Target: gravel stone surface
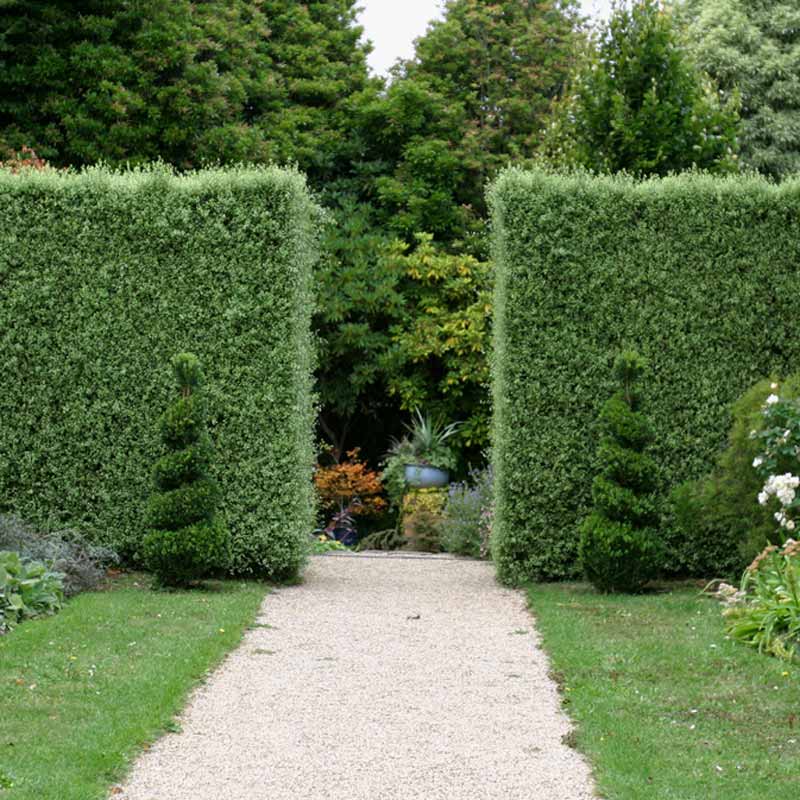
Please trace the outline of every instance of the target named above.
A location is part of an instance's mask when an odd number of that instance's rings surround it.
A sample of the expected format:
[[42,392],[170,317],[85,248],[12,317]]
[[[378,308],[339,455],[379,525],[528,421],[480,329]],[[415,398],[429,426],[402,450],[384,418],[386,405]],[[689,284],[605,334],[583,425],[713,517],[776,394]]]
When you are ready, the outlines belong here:
[[490,564],[437,557],[313,557],[302,586],[280,589],[265,598],[257,626],[248,632],[243,643],[194,695],[180,721],[182,732],[166,735],[139,758],[126,784],[112,796],[117,800],[587,800],[595,797],[589,768],[581,756],[561,741],[570,730],[522,593],[499,587]]

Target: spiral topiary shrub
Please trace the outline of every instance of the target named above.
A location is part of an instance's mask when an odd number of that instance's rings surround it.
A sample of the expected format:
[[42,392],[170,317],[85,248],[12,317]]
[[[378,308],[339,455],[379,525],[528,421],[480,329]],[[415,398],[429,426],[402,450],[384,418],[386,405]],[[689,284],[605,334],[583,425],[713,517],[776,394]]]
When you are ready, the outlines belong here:
[[598,451],[598,459],[602,466],[592,485],[594,510],[582,525],[579,547],[580,561],[586,576],[597,589],[606,592],[639,592],[654,575],[658,562],[658,549],[655,528],[659,520],[654,499],[656,464],[644,451],[652,438],[650,424],[638,409],[639,401],[636,385],[645,367],[645,360],[634,351],[625,351],[616,360],[614,370],[622,388],[602,407],[599,420],[603,435]]
[[221,495],[218,484],[209,474],[213,449],[206,427],[200,363],[194,354],[183,353],[176,356],[172,362],[180,394],[160,419],[161,437],[168,452],[156,462],[153,472],[155,490],[148,503],[147,515],[150,529],[143,540],[144,562],[161,583],[167,585],[182,585],[228,567],[230,559],[230,538],[226,523],[219,510]]

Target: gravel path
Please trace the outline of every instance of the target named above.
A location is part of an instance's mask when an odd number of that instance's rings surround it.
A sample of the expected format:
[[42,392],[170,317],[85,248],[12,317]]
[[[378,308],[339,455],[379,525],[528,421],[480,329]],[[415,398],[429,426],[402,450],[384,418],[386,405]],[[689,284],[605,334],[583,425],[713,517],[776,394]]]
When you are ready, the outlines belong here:
[[590,771],[583,759],[561,741],[569,729],[522,595],[497,586],[489,564],[444,558],[327,557],[313,559],[302,586],[281,589],[265,598],[259,623],[218,671],[196,693],[181,719],[182,733],[166,735],[139,759],[122,793],[113,794],[115,800],[471,800],[592,800]]

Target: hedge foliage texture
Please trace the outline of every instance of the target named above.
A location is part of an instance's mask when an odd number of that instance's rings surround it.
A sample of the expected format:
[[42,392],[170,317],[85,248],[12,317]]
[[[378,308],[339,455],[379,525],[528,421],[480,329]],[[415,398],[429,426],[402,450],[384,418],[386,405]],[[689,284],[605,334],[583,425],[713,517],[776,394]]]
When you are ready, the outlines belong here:
[[589,512],[598,438],[595,420],[602,404],[613,390],[610,366],[620,349],[635,348],[651,363],[642,391],[642,410],[653,423],[657,490],[664,503],[669,490],[682,481],[707,474],[730,429],[730,404],[762,376],[787,374],[800,363],[800,322],[796,300],[800,293],[800,181],[790,181],[777,187],[759,178],[717,178],[696,174],[637,182],[625,177],[562,176],[509,169],[499,177],[490,191],[497,263],[494,371],[494,452],[497,512],[493,550],[501,579],[509,583],[531,578],[565,578],[577,574],[578,523]]
[[159,445],[157,420],[173,395],[169,364],[174,352],[190,349],[203,360],[206,375],[209,429],[217,448],[215,476],[220,482],[231,533],[234,573],[286,577],[296,574],[304,556],[307,531],[313,528],[311,470],[313,460],[310,313],[318,212],[299,173],[272,168],[210,169],[177,177],[164,166],[124,172],[93,168],[80,173],[41,172],[0,173],[0,364],[4,378],[0,402],[0,506],[39,524],[71,525],[134,556],[144,536],[146,502]]

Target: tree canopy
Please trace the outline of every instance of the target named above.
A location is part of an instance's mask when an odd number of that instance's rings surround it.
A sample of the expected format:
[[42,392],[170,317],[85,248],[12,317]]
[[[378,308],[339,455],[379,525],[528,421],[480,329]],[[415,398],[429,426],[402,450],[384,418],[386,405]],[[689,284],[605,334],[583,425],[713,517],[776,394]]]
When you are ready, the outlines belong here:
[[364,108],[362,120],[370,146],[367,158],[384,166],[373,183],[377,204],[383,210],[386,224],[411,244],[419,232],[431,232],[437,242],[475,249],[479,246],[470,241],[482,227],[485,183],[508,161],[531,158],[537,147],[542,123],[553,98],[561,92],[572,65],[578,19],[575,0],[506,0],[490,3],[479,0],[447,0],[443,19],[432,22],[426,34],[416,41],[415,57],[396,66],[388,91]]
[[[396,66],[385,92],[363,92],[353,100],[354,141],[362,154],[353,167],[348,196],[337,197],[334,215],[338,221],[329,238],[320,279],[318,326],[322,349],[319,371],[323,430],[341,453],[355,430],[385,442],[403,412],[418,407],[464,422],[458,437],[475,456],[488,440],[487,353],[491,275],[486,253],[484,184],[508,161],[529,158],[536,152],[545,114],[570,73],[579,21],[574,0],[507,0],[491,4],[478,0],[448,0],[443,18],[431,24],[426,34],[416,41],[415,57]],[[365,454],[377,455],[365,445]]]
[[346,102],[369,85],[366,63],[368,46],[358,42],[362,31],[355,23],[355,0],[298,3],[280,0],[6,0],[0,6],[0,141],[12,151],[28,145],[56,165],[79,165],[103,160],[112,164],[161,159],[184,169],[208,161],[296,161],[313,176],[330,177],[340,152],[348,148]]
[[704,76],[686,52],[676,14],[657,0],[634,0],[629,4],[616,4],[610,19],[592,38],[564,96],[555,107],[543,149],[546,158],[559,165],[579,165],[600,172],[626,171],[638,175],[662,175],[695,167],[717,172],[737,170],[737,97],[721,98],[715,86]]
[[740,95],[742,124],[741,141],[741,156],[744,163],[776,179],[800,171],[800,5],[794,0],[689,0],[687,6],[690,21],[689,34],[693,53],[699,65],[713,77],[727,96]]

